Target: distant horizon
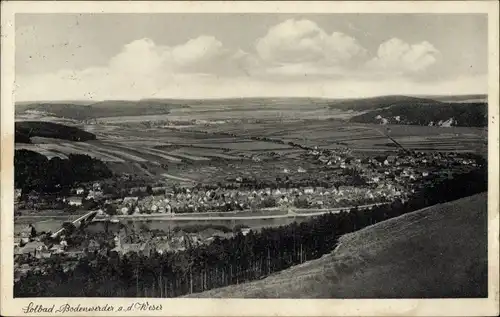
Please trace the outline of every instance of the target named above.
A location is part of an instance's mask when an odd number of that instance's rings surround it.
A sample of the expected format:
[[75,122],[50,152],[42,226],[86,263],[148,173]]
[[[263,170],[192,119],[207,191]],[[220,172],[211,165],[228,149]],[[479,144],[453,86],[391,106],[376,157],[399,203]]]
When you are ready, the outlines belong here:
[[467,96],[476,97],[488,97],[488,93],[470,93],[465,94],[420,94],[416,95],[402,94],[376,95],[367,97],[349,97],[345,98],[323,97],[311,97],[303,96],[305,97],[295,96],[267,96],[223,97],[192,98],[170,98],[168,97],[128,99],[90,99],[86,100],[82,99],[63,99],[41,100],[16,100],[15,103],[47,103],[56,102],[60,103],[67,102],[77,102],[94,103],[106,101],[132,101],[155,100],[176,100],[183,101],[224,100],[251,99],[310,99],[333,100],[341,100],[364,99],[387,97],[395,96],[419,98],[446,97],[469,97]]

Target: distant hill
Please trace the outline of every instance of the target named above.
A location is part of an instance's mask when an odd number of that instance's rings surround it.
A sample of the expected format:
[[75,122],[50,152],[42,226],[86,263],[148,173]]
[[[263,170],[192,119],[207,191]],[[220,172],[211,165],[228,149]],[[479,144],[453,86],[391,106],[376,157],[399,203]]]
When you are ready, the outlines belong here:
[[129,116],[145,115],[168,114],[174,108],[184,107],[180,104],[173,104],[166,101],[158,100],[120,101],[122,100],[110,100],[108,101],[102,101],[89,104],[82,104],[82,102],[73,103],[71,102],[49,102],[17,103],[15,109],[16,115],[21,115],[35,112],[51,116],[79,120],[88,120],[106,117]]
[[55,138],[76,141],[96,140],[96,136],[93,134],[82,130],[76,127],[73,127],[51,122],[37,121],[21,121],[15,123],[15,143],[31,143],[30,137],[40,137]]
[[486,94],[471,94],[469,95],[437,95],[419,96],[415,96],[415,97],[431,99],[438,101],[445,102],[453,103],[468,102],[485,102],[485,104],[488,100],[488,95]]
[[[477,96],[464,96],[460,97],[448,96],[436,96],[435,99],[405,96],[384,96],[378,97],[359,99],[352,99],[335,102],[329,106],[334,109],[365,111],[365,113],[354,116],[350,119],[351,122],[364,123],[397,124],[420,125],[482,127],[487,126],[487,103],[483,102],[478,102],[458,101]],[[448,100],[455,98],[455,102],[448,102],[436,100],[437,99]]]
[[487,297],[487,192],[477,195],[430,207],[381,222],[361,230],[342,236],[337,247],[333,252],[322,257],[290,268],[261,280],[212,290],[203,293],[193,294],[189,297],[224,298],[420,298]]
[[397,105],[438,105],[442,103],[431,98],[429,99],[416,97],[393,95],[395,96],[383,96],[367,98],[347,99],[340,100],[332,102],[329,106],[333,109],[348,110],[361,111],[372,110],[376,109],[385,108]]
[[465,126],[485,126],[487,122],[486,117],[487,110],[486,95],[467,95],[465,96],[431,96],[427,97],[405,96],[384,96],[368,98],[348,99],[266,97],[238,98],[208,99],[144,99],[135,101],[127,100],[110,100],[88,103],[82,101],[68,102],[59,101],[49,102],[22,102],[16,104],[16,114],[17,118],[26,117],[30,120],[40,120],[45,117],[52,118],[62,118],[83,121],[108,117],[159,115],[169,114],[173,109],[189,107],[194,109],[201,108],[210,109],[213,105],[214,111],[249,110],[262,109],[273,110],[293,108],[306,110],[309,106],[334,109],[345,111],[365,112],[352,118],[352,122],[380,123],[381,119],[374,117],[380,116],[387,119],[391,123],[392,117],[398,117],[399,121],[394,118],[394,123],[423,125],[436,124],[440,121],[445,122],[453,118],[452,125]]
[[406,104],[404,103],[396,104],[386,108],[373,110],[350,118],[350,122],[367,123],[396,124],[418,125],[427,126],[453,126],[476,127],[483,127],[487,126],[487,117],[488,109],[487,104],[483,103],[458,103],[414,104]]

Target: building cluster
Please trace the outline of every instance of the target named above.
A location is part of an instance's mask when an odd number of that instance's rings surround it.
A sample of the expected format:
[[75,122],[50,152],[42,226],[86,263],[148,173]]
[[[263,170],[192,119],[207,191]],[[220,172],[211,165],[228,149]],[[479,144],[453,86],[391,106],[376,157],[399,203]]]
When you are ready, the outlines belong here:
[[[63,264],[65,270],[69,270],[76,265],[81,258],[92,254],[108,256],[114,253],[119,256],[124,256],[131,253],[135,253],[139,255],[149,256],[155,253],[162,254],[168,252],[184,251],[189,248],[211,243],[217,238],[223,239],[230,238],[235,234],[231,232],[224,232],[220,230],[209,228],[196,232],[186,232],[182,230],[174,230],[166,232],[154,233],[148,230],[139,232],[128,232],[124,229],[117,230],[109,243],[88,235],[82,236],[77,245],[68,245],[69,235],[67,240],[63,235],[58,241],[51,241],[50,243],[41,236],[35,233],[32,226],[26,226],[15,239],[14,252],[14,266],[15,280],[18,280],[29,272],[47,273],[50,269],[51,258],[64,258],[64,261],[57,261]],[[250,229],[241,229],[242,234],[247,234]]]
[[[99,202],[87,208],[100,208],[110,215],[162,214],[239,211],[286,206],[294,206],[298,208],[333,208],[391,201],[398,198],[404,199],[418,188],[431,183],[441,177],[449,177],[459,171],[466,171],[477,167],[478,163],[473,157],[459,153],[425,152],[407,152],[401,151],[395,154],[363,157],[355,156],[349,149],[321,149],[315,148],[309,150],[297,161],[283,163],[277,160],[254,170],[252,168],[238,169],[233,166],[221,170],[212,182],[193,187],[174,190],[164,187],[140,187],[130,189],[131,195],[121,198],[112,198],[104,193],[99,182],[77,187],[72,190],[72,196],[60,199],[67,205],[82,208],[84,203],[90,201]],[[353,184],[353,175],[357,176],[357,181]],[[16,190],[16,195],[22,194]]]
[[[113,241],[114,246],[110,251],[122,256],[132,252],[143,255],[148,256],[153,253],[164,254],[162,253],[183,251],[189,248],[211,243],[217,237],[221,239],[229,238],[233,236],[232,232],[227,233],[222,231],[210,228],[197,232],[192,233],[181,231],[183,230],[172,231],[165,234],[152,236],[146,233],[139,235],[134,239],[130,239],[130,237],[125,236],[121,233],[116,234]],[[242,230],[242,233],[244,234],[248,231]]]
[[184,191],[176,193],[168,192],[164,194],[144,197],[128,197],[112,202],[118,214],[129,215],[129,214],[178,213],[219,212],[258,209],[285,206],[292,206],[305,208],[309,207],[318,207],[331,208],[347,206],[358,204],[366,204],[390,201],[402,195],[401,186],[385,183],[381,183],[376,186],[365,187],[345,186],[327,188],[323,187],[283,188],[273,189],[269,188],[254,190],[217,188],[213,190],[191,189],[186,188]]

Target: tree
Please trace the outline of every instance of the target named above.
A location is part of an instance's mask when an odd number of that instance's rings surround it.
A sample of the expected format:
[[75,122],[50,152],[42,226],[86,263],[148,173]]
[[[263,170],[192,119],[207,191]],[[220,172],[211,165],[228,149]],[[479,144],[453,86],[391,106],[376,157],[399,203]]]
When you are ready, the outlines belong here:
[[267,196],[261,203],[261,207],[264,208],[269,208],[276,207],[276,199],[274,197],[270,196]]
[[68,235],[70,235],[74,233],[76,229],[76,226],[71,222],[64,222],[62,226],[62,227]]
[[307,199],[301,197],[294,200],[294,206],[298,208],[307,208],[309,207],[309,203]]

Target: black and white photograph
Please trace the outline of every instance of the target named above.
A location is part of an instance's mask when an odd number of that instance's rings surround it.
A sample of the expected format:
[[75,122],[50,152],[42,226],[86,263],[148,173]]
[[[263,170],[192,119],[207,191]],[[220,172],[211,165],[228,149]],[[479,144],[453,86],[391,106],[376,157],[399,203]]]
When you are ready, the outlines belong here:
[[[491,148],[488,138],[491,127],[491,88],[489,62],[489,13],[403,12],[225,12],[74,12],[16,12],[13,33],[12,152],[13,202],[9,246],[13,257],[10,290],[14,299],[75,298],[143,299],[148,310],[168,299],[432,299],[491,298],[488,243],[489,188],[497,189],[498,178],[489,177]],[[53,313],[31,302],[24,313]]]

